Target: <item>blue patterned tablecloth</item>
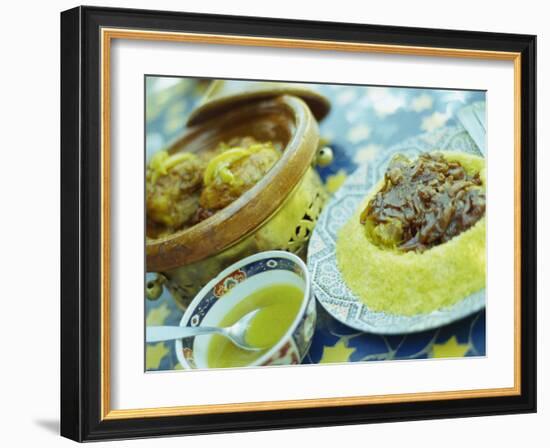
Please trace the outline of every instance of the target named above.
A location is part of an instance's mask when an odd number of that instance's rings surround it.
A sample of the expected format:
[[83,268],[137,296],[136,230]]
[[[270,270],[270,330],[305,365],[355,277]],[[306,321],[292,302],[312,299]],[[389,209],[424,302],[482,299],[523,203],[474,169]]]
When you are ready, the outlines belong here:
[[[392,147],[408,139],[424,139],[445,148],[453,146],[452,136],[461,134],[461,141],[476,146],[456,118],[456,112],[468,105],[485,101],[485,92],[399,88],[367,87],[335,85],[309,85],[328,97],[332,104],[331,114],[320,124],[321,136],[329,141],[335,155],[333,164],[319,171],[329,192],[335,192],[359,164],[367,163]],[[320,363],[475,356],[485,356],[485,310],[481,311],[461,320],[437,329],[406,335],[384,336],[358,332],[336,321],[318,305],[318,319],[311,348],[303,363]],[[160,149],[184,130],[185,119],[200,99],[208,85],[208,81],[171,78],[150,78],[146,79],[146,150],[148,156]],[[146,325],[178,325],[183,313],[175,304],[167,291],[156,301],[146,301]],[[157,343],[146,346],[146,369],[151,370],[181,369],[171,343]]]

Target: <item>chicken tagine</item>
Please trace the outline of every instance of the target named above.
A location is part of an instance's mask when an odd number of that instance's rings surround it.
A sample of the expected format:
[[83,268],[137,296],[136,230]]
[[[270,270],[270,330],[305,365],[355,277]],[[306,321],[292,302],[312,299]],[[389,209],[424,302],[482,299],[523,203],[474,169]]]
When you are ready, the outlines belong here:
[[269,171],[282,155],[282,147],[271,142],[259,142],[250,136],[238,138],[234,138],[226,142],[221,142],[212,149],[198,153],[182,152],[170,154],[166,151],[159,151],[151,159],[146,170],[146,190],[147,234],[149,238],[159,238],[190,227],[206,219],[230,204],[251,188]]

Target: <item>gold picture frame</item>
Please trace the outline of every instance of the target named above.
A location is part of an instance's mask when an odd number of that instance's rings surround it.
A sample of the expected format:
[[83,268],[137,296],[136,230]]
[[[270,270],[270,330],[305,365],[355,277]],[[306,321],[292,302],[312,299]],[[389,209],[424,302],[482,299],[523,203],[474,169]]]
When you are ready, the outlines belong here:
[[[372,31],[365,25],[354,25],[366,32],[364,42],[347,41],[343,38],[349,30],[342,24],[317,24],[319,30],[326,29],[327,38],[281,37],[291,28],[298,30],[296,23],[262,20],[270,25],[270,36],[251,35],[243,27],[243,35],[225,33],[215,18],[201,15],[202,22],[211,24],[201,32],[188,25],[197,17],[174,13],[141,12],[136,20],[128,11],[81,7],[62,13],[62,38],[72,38],[73,44],[66,43],[62,76],[67,82],[83,69],[82,64],[92,60],[97,66],[99,85],[86,98],[97,98],[100,119],[99,128],[88,131],[96,132],[99,145],[98,169],[99,181],[97,186],[99,238],[97,266],[99,277],[96,317],[98,341],[99,369],[96,386],[84,385],[81,376],[74,376],[75,363],[82,369],[82,346],[66,348],[63,361],[64,378],[71,385],[62,388],[62,434],[77,440],[130,437],[138,433],[132,430],[133,421],[147,421],[140,430],[147,435],[202,432],[201,423],[189,428],[184,424],[181,431],[167,430],[161,423],[167,419],[183,422],[186,417],[215,415],[325,409],[325,418],[303,424],[329,424],[326,415],[337,415],[339,410],[368,412],[375,407],[403,403],[413,403],[422,409],[422,403],[439,403],[440,407],[453,407],[451,401],[477,400],[517,412],[534,410],[533,379],[535,362],[532,347],[526,348],[526,339],[531,340],[534,322],[532,304],[526,307],[525,301],[535,301],[525,283],[533,279],[534,246],[524,232],[532,232],[534,224],[533,179],[525,179],[525,173],[534,172],[534,141],[524,133],[533,126],[534,65],[534,36],[502,35],[496,46],[489,34],[420,30],[426,40],[430,39],[435,46],[428,46],[423,42],[408,44],[392,37],[389,29]],[[514,143],[515,165],[514,231],[515,277],[514,304],[514,387],[456,391],[275,401],[133,409],[111,409],[110,293],[111,145],[111,45],[116,40],[131,40],[193,43],[351,52],[512,61],[514,66]],[[65,304],[75,298],[66,294],[62,297],[63,311],[63,325],[78,333],[84,331],[82,326],[74,329],[74,305]],[[79,113],[78,120],[62,122],[67,138],[61,152],[69,152],[68,142],[73,136],[75,126],[87,126],[86,118]],[[65,88],[65,97],[76,95],[80,99],[85,82],[81,79],[77,89],[72,85]],[[82,416],[77,420],[68,416],[67,401],[76,402]],[[86,49],[78,44],[77,36],[97,50],[97,55],[82,54]],[[78,211],[79,203],[66,210],[64,219],[69,223]],[[97,389],[100,403],[88,406],[89,392]],[[66,117],[76,107],[72,98],[62,105]],[[81,162],[72,159],[63,168],[63,176]],[[482,410],[461,410],[456,406],[459,415],[481,415]],[[258,427],[291,427],[283,421]],[[181,22],[182,31],[175,31],[170,27],[174,20]],[[80,151],[90,151],[89,145],[78,140]],[[75,248],[63,248],[63,257],[68,258]],[[426,415],[437,415],[435,408],[426,408]],[[213,25],[218,25],[218,33],[206,32]],[[394,419],[408,418],[394,410]],[[77,307],[80,319],[85,318],[82,307]],[[250,429],[255,425],[241,426],[235,423],[235,428]],[[147,29],[146,23],[155,23],[155,30]],[[234,17],[234,25],[247,21]],[[469,42],[470,47],[460,47],[460,42]],[[340,30],[339,38],[329,38]],[[478,48],[471,48],[473,38]],[[67,292],[75,286],[67,285]],[[166,28],[160,26],[164,19]]]

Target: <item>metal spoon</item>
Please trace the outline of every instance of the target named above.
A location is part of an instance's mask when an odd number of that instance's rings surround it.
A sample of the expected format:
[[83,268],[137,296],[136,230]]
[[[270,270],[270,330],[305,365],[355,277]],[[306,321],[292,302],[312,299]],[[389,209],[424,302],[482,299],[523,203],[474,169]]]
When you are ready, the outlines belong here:
[[148,326],[146,329],[146,342],[151,343],[167,341],[197,336],[218,333],[228,338],[237,346],[245,350],[253,351],[257,351],[263,348],[253,347],[246,343],[245,335],[250,323],[259,310],[254,310],[244,316],[231,326],[226,328],[214,327],[193,327],[171,326]]

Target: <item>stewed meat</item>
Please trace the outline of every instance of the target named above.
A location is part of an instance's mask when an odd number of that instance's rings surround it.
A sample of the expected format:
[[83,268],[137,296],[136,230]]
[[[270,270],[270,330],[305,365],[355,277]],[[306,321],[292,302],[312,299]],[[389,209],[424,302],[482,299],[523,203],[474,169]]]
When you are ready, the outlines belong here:
[[379,246],[406,251],[422,252],[437,245],[444,243],[474,225],[485,214],[486,198],[479,172],[468,174],[459,162],[446,160],[441,153],[424,153],[413,162],[403,155],[398,155],[393,158],[385,174],[383,186],[369,202],[359,218],[365,227],[368,236]]

